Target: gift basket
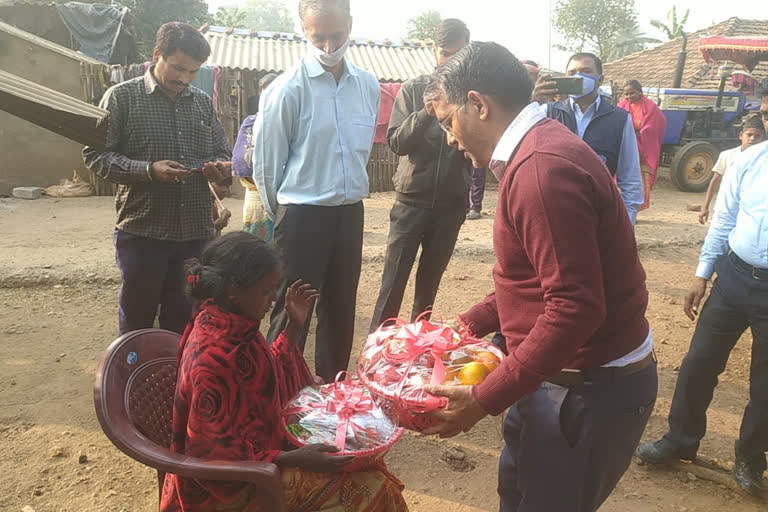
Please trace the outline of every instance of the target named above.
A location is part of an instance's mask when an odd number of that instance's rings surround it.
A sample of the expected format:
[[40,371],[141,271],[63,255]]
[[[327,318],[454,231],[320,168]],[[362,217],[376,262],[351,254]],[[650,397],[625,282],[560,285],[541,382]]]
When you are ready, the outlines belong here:
[[420,432],[437,424],[437,420],[425,414],[445,406],[447,399],[430,395],[422,390],[423,385],[478,385],[503,361],[504,354],[490,343],[466,335],[462,335],[446,325],[425,320],[423,315],[412,324],[408,324],[401,320],[388,321],[369,337],[358,361],[357,373],[360,380],[373,396],[380,399],[387,412],[401,427]]
[[309,386],[302,389],[288,404],[283,412],[282,416],[288,440],[298,447],[316,443],[334,445],[340,450],[336,455],[355,456],[354,460],[344,467],[344,471],[355,471],[377,465],[391,447],[402,435],[403,429],[397,426],[367,390],[356,380],[341,381],[339,376],[334,383],[321,386]]

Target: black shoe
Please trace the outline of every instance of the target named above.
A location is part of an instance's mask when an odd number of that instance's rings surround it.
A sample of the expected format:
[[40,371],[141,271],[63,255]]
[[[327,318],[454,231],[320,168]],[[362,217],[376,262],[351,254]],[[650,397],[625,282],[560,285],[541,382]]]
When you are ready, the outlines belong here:
[[752,495],[758,495],[767,488],[763,484],[763,474],[766,469],[766,462],[764,454],[752,459],[743,459],[737,458],[734,465],[734,477],[739,486]]
[[654,442],[647,442],[642,444],[637,448],[635,453],[638,458],[644,462],[650,464],[660,464],[676,460],[682,460],[693,461],[696,457],[696,451],[681,449],[665,438]]

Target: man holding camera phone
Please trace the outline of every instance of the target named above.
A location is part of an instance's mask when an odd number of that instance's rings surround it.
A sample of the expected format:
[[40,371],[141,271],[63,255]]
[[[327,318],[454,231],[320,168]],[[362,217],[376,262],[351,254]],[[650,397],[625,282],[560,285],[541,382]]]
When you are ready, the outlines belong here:
[[[548,117],[559,121],[585,141],[599,156],[615,180],[621,192],[631,223],[635,224],[637,213],[644,200],[638,148],[632,121],[627,112],[616,107],[599,95],[599,88],[603,81],[601,60],[592,53],[576,53],[569,60],[565,79],[541,76],[537,82],[533,94],[534,100],[539,102]],[[569,95],[565,100],[558,102],[551,101],[556,95]]]

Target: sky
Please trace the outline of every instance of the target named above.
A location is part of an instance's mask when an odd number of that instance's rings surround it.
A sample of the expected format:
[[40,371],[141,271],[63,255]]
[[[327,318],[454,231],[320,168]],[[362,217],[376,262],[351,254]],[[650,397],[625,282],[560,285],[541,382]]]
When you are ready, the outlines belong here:
[[[543,66],[562,71],[566,64],[568,55],[555,49],[550,50],[550,31],[553,45],[561,41],[554,29],[550,30],[550,14],[547,0],[512,1],[506,0],[351,0],[353,20],[352,36],[376,39],[397,39],[405,36],[408,20],[427,10],[438,10],[443,18],[454,17],[462,19],[469,26],[473,40],[494,41],[505,46],[521,59],[531,59]],[[688,32],[699,30],[733,17],[748,19],[768,19],[768,3],[750,2],[739,2],[732,4],[722,0],[675,0],[679,16],[689,7],[691,12],[686,28]],[[649,37],[665,40],[665,36],[652,27],[649,23],[651,19],[666,20],[666,15],[673,2],[669,0],[636,0],[636,9],[641,30]],[[246,0],[208,0],[209,8],[213,12],[220,6],[245,5]],[[286,5],[290,13],[296,13],[299,0],[285,0]],[[557,0],[551,0],[554,9]]]

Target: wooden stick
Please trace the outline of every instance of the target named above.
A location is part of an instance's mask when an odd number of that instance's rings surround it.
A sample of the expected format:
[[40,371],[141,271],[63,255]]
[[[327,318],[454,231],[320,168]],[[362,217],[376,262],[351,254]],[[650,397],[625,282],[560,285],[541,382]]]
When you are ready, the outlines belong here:
[[213,185],[210,181],[207,181],[210,190],[218,205],[220,210],[225,210],[226,208],[223,203],[221,199],[218,196]]

